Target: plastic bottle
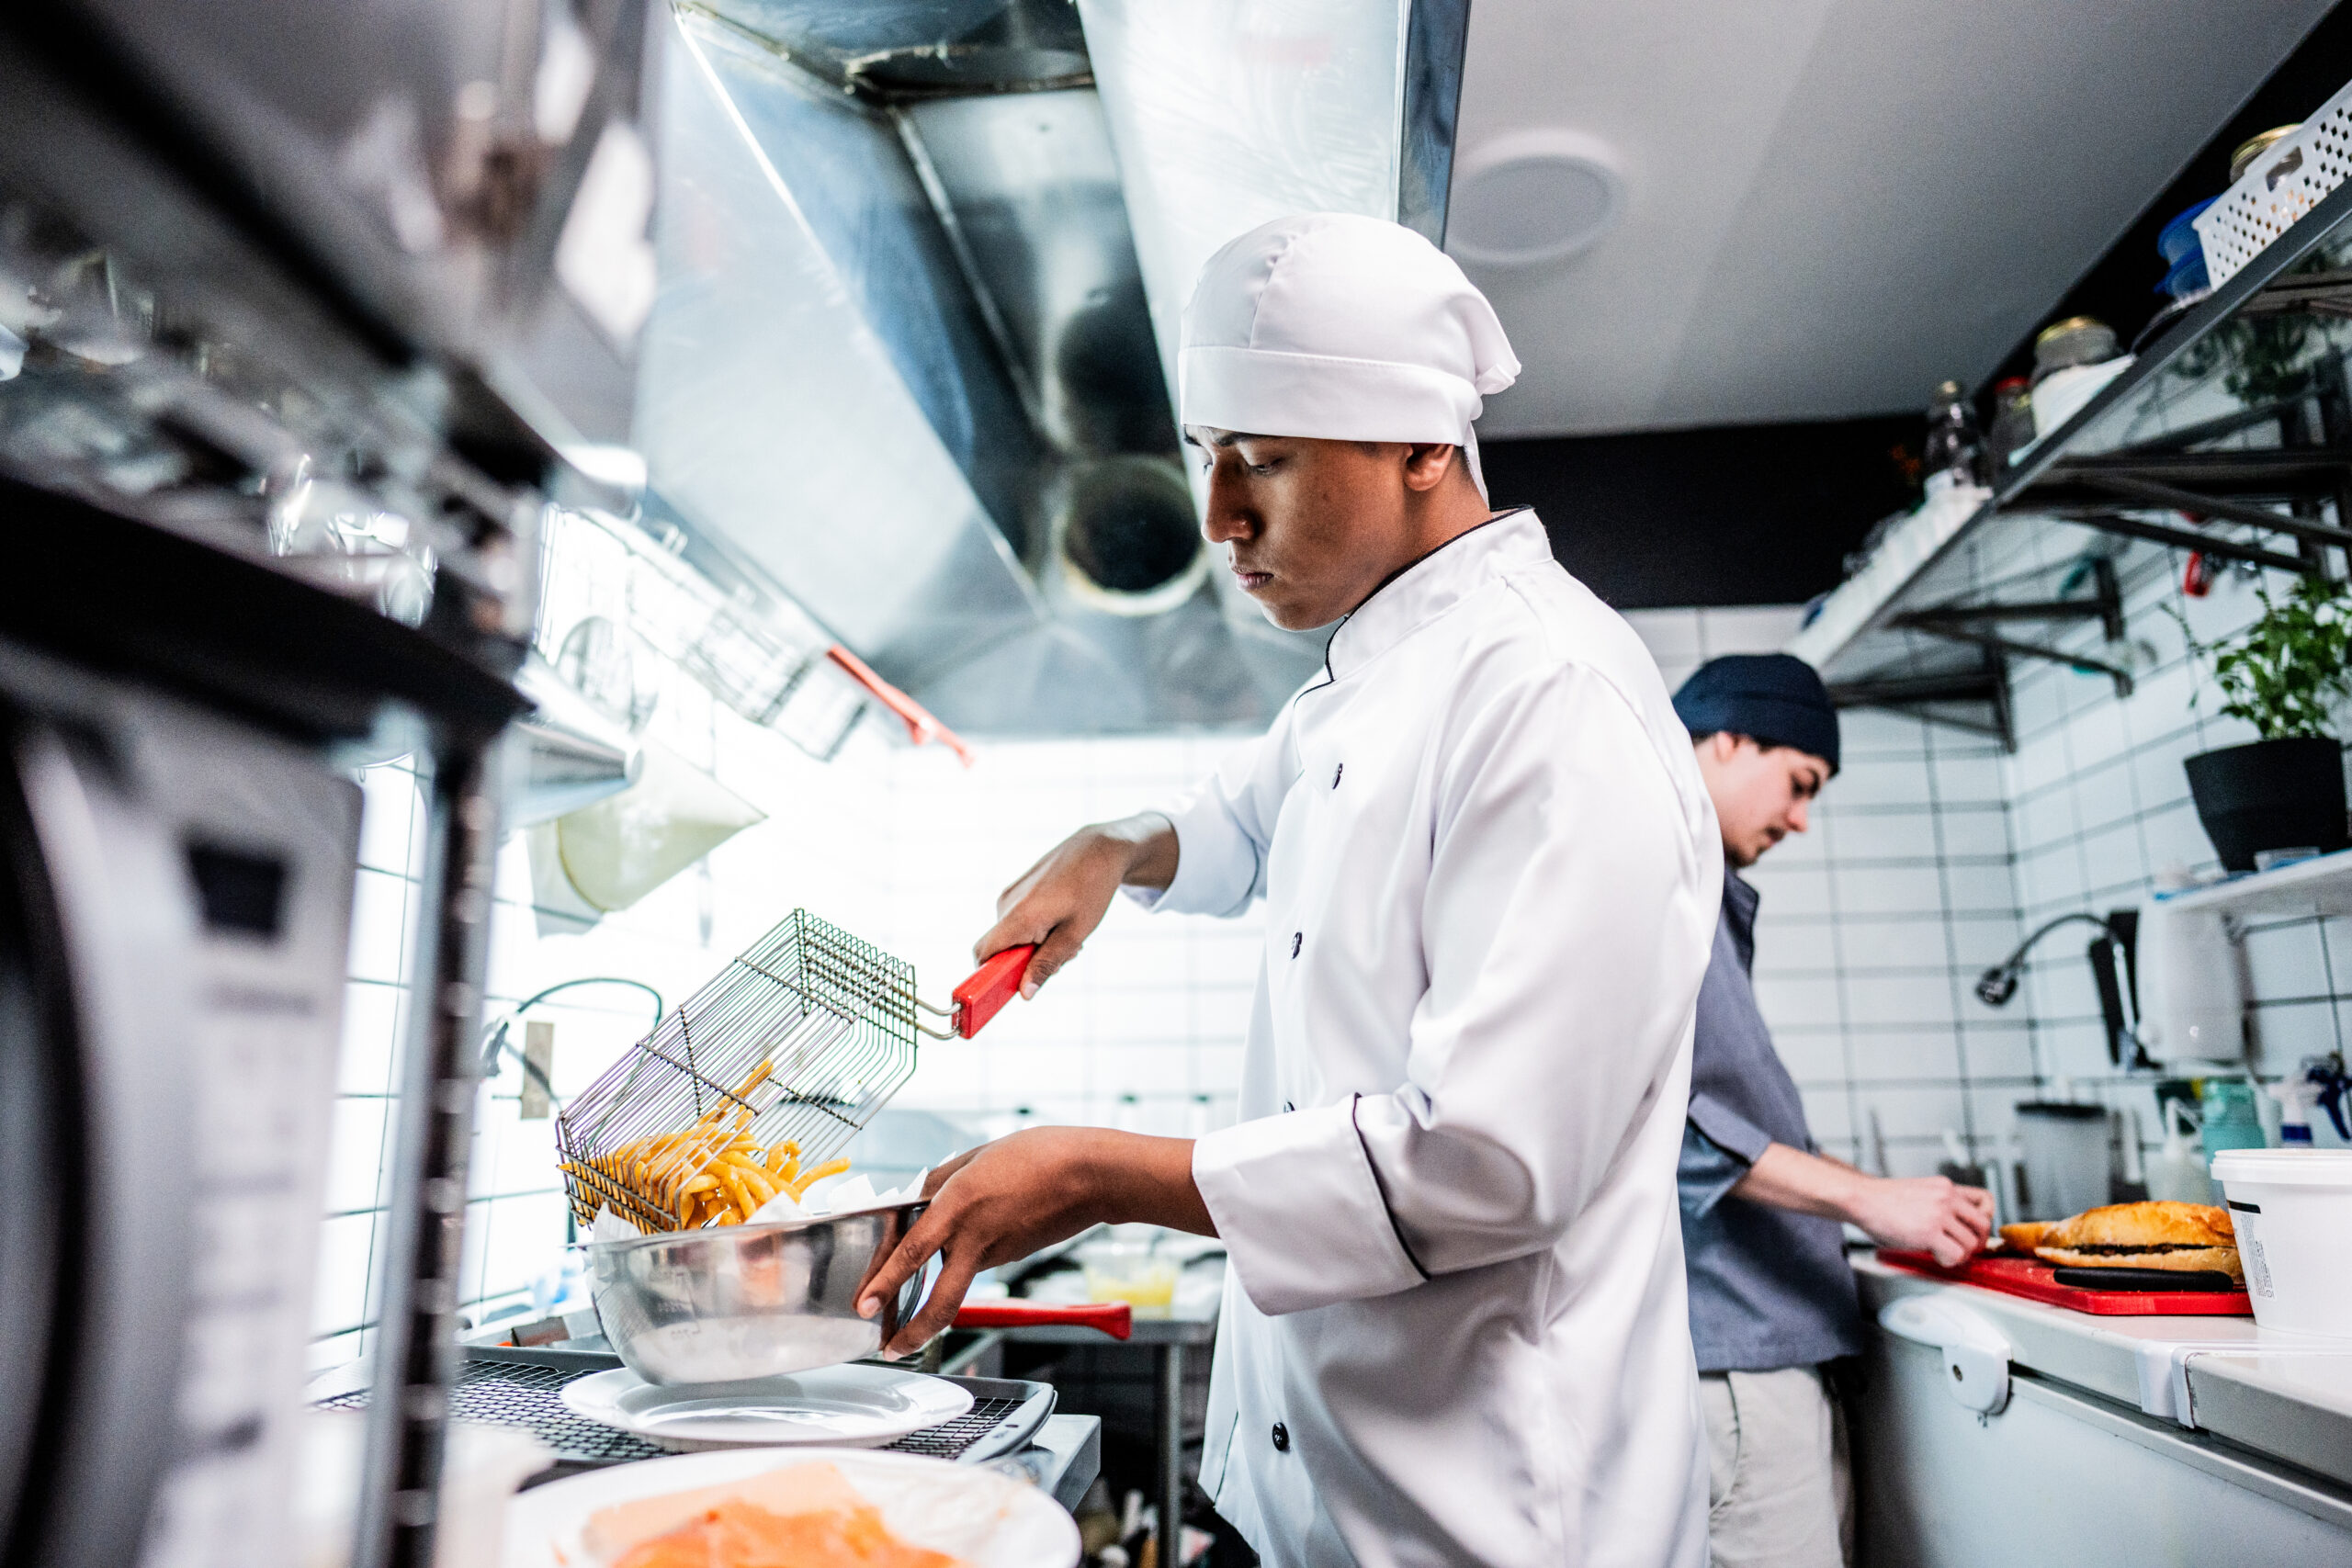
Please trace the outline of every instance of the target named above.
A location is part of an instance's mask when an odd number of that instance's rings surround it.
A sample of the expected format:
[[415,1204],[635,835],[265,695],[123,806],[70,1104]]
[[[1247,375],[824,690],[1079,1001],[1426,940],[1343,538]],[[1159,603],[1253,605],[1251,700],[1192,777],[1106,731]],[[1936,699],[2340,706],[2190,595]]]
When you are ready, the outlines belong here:
[[2031,444],[2035,434],[2031,400],[2031,383],[2027,377],[2010,377],[1997,383],[1994,390],[1995,414],[1986,442],[1994,463],[2007,465],[2019,449]]
[[1984,486],[1987,478],[1986,456],[1974,419],[1960,382],[1948,380],[1938,387],[1928,410],[1924,461],[1926,493],[1930,500],[1958,486]]
[[[2246,1078],[2212,1077],[2202,1079],[2199,1093],[2202,1148],[2209,1171],[2212,1156],[2225,1150],[2267,1147],[2269,1143],[2262,1129],[2256,1089]],[[2208,1183],[2207,1195],[2197,1201],[2221,1202],[2219,1183]]]
[[2310,1113],[2319,1096],[2320,1087],[2299,1073],[2267,1088],[2266,1092],[2278,1102],[2279,1109],[2279,1143],[2281,1147],[2310,1147],[2313,1142]]
[[2196,1114],[2180,1099],[2165,1101],[2165,1133],[2160,1151],[2145,1162],[2145,1179],[2149,1198],[2155,1200],[2197,1202],[2210,1202],[2211,1190],[2207,1164],[2198,1143],[2191,1137]]

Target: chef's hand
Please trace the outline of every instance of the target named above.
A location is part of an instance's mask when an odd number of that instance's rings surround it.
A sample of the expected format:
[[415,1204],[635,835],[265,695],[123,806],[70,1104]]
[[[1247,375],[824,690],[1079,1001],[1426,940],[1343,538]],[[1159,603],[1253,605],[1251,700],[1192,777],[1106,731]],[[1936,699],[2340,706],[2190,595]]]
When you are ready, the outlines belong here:
[[1992,1195],[1981,1189],[1959,1186],[1946,1178],[1890,1179],[1869,1175],[1845,1163],[1775,1142],[1769,1145],[1732,1190],[1733,1196],[1775,1207],[1851,1222],[1882,1245],[1928,1252],[1946,1267],[1956,1265],[1982,1247],[1992,1227]]
[[973,1150],[933,1172],[925,1186],[930,1206],[862,1286],[857,1310],[870,1318],[937,1254],[942,1269],[924,1303],[882,1350],[894,1356],[912,1353],[950,1325],[977,1272],[1020,1259],[1099,1223],[1147,1222],[1212,1236],[1216,1230],[1191,1177],[1192,1142],[1084,1126],[1026,1129]]
[[1905,1179],[1862,1177],[1850,1201],[1849,1218],[1881,1245],[1931,1253],[1939,1264],[1952,1268],[1983,1247],[1992,1228],[1993,1203],[1989,1191],[1960,1185],[1942,1176]]
[[974,944],[976,963],[1007,948],[1035,943],[1036,949],[1023,976],[1021,995],[1033,999],[1040,986],[1077,953],[1101,920],[1122,885],[1165,888],[1172,881],[1179,855],[1173,826],[1159,813],[1144,813],[1122,820],[1081,829],[1043,857],[999,896],[999,921]]

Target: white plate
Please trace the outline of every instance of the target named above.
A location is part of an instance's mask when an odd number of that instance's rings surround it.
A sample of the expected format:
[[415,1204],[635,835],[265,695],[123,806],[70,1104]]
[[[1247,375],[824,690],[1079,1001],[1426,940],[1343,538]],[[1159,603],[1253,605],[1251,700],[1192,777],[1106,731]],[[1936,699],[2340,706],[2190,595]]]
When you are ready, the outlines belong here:
[[731,1482],[788,1465],[824,1460],[880,1509],[892,1533],[913,1544],[958,1556],[978,1568],[1072,1568],[1080,1555],[1080,1537],[1070,1515],[1037,1488],[985,1466],[966,1466],[923,1456],[843,1450],[767,1449],[683,1455],[597,1470],[526,1491],[508,1506],[503,1568],[594,1568],[579,1537],[588,1517],[600,1508],[656,1495]]
[[874,1448],[963,1416],[973,1407],[973,1395],[959,1384],[919,1372],[871,1365],[840,1364],[753,1382],[667,1387],[650,1383],[624,1368],[576,1379],[562,1389],[562,1403],[579,1416],[641,1436],[666,1448],[687,1452],[726,1448],[817,1445],[848,1448]]

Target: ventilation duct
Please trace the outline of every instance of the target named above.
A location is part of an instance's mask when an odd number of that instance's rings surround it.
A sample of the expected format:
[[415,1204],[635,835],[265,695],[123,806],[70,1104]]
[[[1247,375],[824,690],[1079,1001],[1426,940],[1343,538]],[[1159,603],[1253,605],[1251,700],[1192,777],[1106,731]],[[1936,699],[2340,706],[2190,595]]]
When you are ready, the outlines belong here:
[[1065,588],[1086,607],[1114,615],[1138,616],[1167,613],[1194,595],[1207,576],[1209,561],[1185,479],[1170,465],[1148,458],[1127,457],[1078,466],[1069,469],[1049,536]]
[[[1207,250],[1261,218],[1304,208],[1410,213],[1430,183],[1398,116],[1421,10],[1317,2],[1302,8],[1324,64],[1244,73],[1247,123],[1227,124],[1235,97],[1200,88],[1250,56],[1245,6],[1225,1],[1164,9],[1035,0],[718,0],[679,10],[663,96],[661,285],[643,354],[637,439],[650,468],[647,512],[747,580],[775,586],[947,723],[968,733],[1046,735],[1262,725],[1319,662],[1322,639],[1274,631],[1202,547],[1164,374],[1182,292]],[[1259,140],[1255,165],[1217,169],[1198,152]],[[1174,39],[1162,82],[1136,51]]]

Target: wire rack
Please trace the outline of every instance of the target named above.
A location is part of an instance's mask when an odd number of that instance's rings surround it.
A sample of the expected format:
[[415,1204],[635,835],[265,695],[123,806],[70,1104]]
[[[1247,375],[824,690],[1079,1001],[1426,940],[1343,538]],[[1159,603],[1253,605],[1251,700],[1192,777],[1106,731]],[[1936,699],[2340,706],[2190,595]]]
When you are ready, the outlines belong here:
[[[684,1193],[717,1160],[723,1140],[747,1138],[763,1150],[791,1144],[800,1169],[812,1169],[834,1155],[912,1075],[919,1034],[917,998],[913,967],[802,910],[797,910],[690,998],[563,1110],[556,1129],[571,1208],[583,1225],[605,1206],[649,1232],[678,1230],[690,1223]],[[681,1134],[692,1135],[662,1159],[648,1159],[650,1142]]]
[[[526,1428],[548,1445],[560,1461],[601,1464],[628,1462],[665,1456],[672,1452],[644,1438],[579,1416],[561,1403],[560,1392],[569,1382],[593,1373],[567,1368],[470,1360],[460,1365],[450,1393],[449,1414],[453,1419]],[[892,1450],[955,1460],[980,1442],[1023,1405],[1020,1400],[977,1395],[972,1409],[956,1419],[904,1437],[886,1446]],[[321,1408],[364,1409],[369,1394],[364,1388],[318,1402]]]

